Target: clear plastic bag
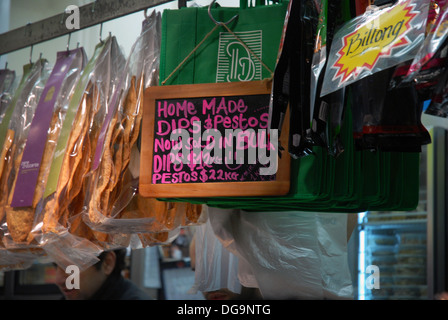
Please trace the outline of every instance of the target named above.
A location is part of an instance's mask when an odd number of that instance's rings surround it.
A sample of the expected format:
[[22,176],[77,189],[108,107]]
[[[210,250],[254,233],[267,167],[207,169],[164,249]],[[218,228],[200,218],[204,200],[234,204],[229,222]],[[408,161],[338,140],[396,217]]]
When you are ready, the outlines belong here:
[[207,292],[219,290],[225,288],[237,294],[241,293],[242,286],[238,278],[238,269],[239,271],[238,257],[225,248],[215,235],[209,219],[204,224],[194,227],[195,277],[195,283],[188,292],[195,295],[198,291]]
[[389,89],[389,84],[396,68],[389,68],[391,69],[382,70],[351,85],[355,107],[353,112],[354,116],[354,128],[356,141],[355,143],[359,150],[373,150],[411,152],[420,152],[422,145],[430,143],[431,139],[428,130],[421,124],[421,116],[423,105],[416,89],[412,86],[407,86]]
[[331,49],[328,58],[323,85],[320,95],[324,96],[347,85],[380,71],[396,66],[401,63],[414,58],[423,43],[425,36],[426,20],[428,12],[428,2],[421,0],[398,0],[395,4],[381,8],[370,7],[364,14],[349,21],[340,28],[334,36]]
[[[122,71],[124,58],[114,37],[110,36],[97,45],[93,56],[88,63],[77,83],[74,94],[70,102],[50,170],[50,175],[56,179],[47,183],[38,224],[35,232],[39,235],[40,243],[49,255],[63,268],[71,261],[77,264],[81,269],[98,261],[97,256],[103,248],[102,244],[108,236],[98,232],[94,232],[85,226],[81,218],[83,201],[86,191],[85,177],[89,173],[94,157],[100,133],[107,111],[111,109],[111,98],[117,89],[117,79]],[[72,242],[79,243],[78,249],[84,247],[86,250],[73,250]],[[128,243],[123,239],[123,246]]]
[[255,278],[258,287],[264,299],[353,299],[353,293],[352,282],[347,259],[347,215],[338,213],[284,212],[273,212],[265,213],[209,208],[209,216],[214,232],[225,248],[239,257],[240,261],[246,261],[250,267],[246,275],[240,274],[240,278]]
[[176,234],[178,228],[182,225],[186,225],[197,222],[201,212],[201,206],[182,203],[163,202],[153,198],[143,198],[138,191],[140,164],[139,138],[143,107],[144,88],[158,84],[161,22],[160,13],[154,12],[143,21],[142,32],[134,44],[127,61],[120,86],[121,96],[105,135],[104,148],[97,166],[89,174],[88,184],[89,190],[84,201],[84,215],[83,219],[91,229],[108,234],[130,234],[137,233],[143,246],[166,243],[172,240],[172,233]]
[[345,7],[347,4],[343,2],[335,2],[321,1],[321,9],[319,19],[318,32],[316,36],[316,43],[315,50],[320,48],[320,52],[316,53],[313,57],[312,72],[313,76],[319,77],[311,82],[315,84],[314,94],[315,104],[311,106],[311,113],[312,117],[311,128],[308,137],[315,145],[319,145],[327,149],[329,154],[336,157],[342,153],[344,149],[340,134],[341,129],[344,117],[344,110],[345,88],[337,90],[323,97],[320,97],[320,92],[322,88],[324,77],[324,67],[327,62],[333,39],[336,28],[349,18],[350,15]]
[[[10,205],[11,214],[15,215],[18,211],[22,216],[26,216],[33,220],[33,225],[37,213],[40,210],[39,205],[42,198],[49,172],[49,169],[62,122],[64,118],[66,109],[66,105],[70,97],[70,93],[78,79],[84,64],[84,55],[83,50],[78,49],[71,51],[63,51],[58,53],[58,57],[40,98],[32,121],[29,130],[33,132],[33,136],[28,136],[23,151],[20,167],[17,171],[15,185],[11,191],[13,195]],[[34,242],[34,233],[30,231],[27,236],[26,243]],[[33,163],[36,170],[32,171],[27,169]],[[29,228],[32,222],[27,222]],[[25,242],[24,238],[21,242]]]
[[[11,169],[11,154],[15,151],[12,147],[14,136],[14,131],[9,129],[10,120],[14,110],[14,107],[22,92],[26,84],[27,79],[31,75],[32,67],[32,63],[23,66],[23,74],[16,92],[15,92],[13,97],[6,107],[2,105],[2,115],[2,121],[0,124],[0,144],[1,148],[0,157],[0,191],[7,187],[7,177]],[[4,245],[2,240],[3,236],[2,228],[5,229],[6,227],[3,220],[5,216],[6,197],[0,199],[0,226],[3,225],[0,229],[0,249],[4,251]],[[7,252],[0,251],[0,255],[6,254]]]
[[326,127],[327,117],[325,102],[320,100],[318,94],[322,84],[323,76],[322,72],[324,68],[327,58],[327,23],[328,1],[324,0],[320,1],[319,12],[319,16],[315,40],[314,51],[311,63],[311,81],[310,86],[311,90],[310,95],[310,117],[311,127],[307,133],[307,137],[313,144],[325,147],[327,146],[328,140],[326,133]]
[[9,249],[0,248],[0,271],[4,272],[8,271],[19,270],[24,270],[30,267],[36,260],[45,255],[44,250],[37,248]]
[[[15,87],[15,71],[5,69],[0,71],[0,149],[0,179],[1,179],[5,165],[8,161],[8,155],[10,142],[6,141],[9,123],[12,112],[13,107],[11,105],[14,93]],[[0,223],[1,221],[2,214],[0,210]],[[7,143],[3,148],[5,142]],[[0,244],[2,243],[0,240]]]
[[[443,118],[448,118],[448,75],[447,71],[448,65],[448,59],[445,57],[445,64],[443,67],[444,72],[438,80],[437,84],[434,87],[433,92],[431,96],[431,101],[428,107],[425,111],[425,115],[426,114]],[[445,47],[448,52],[448,41],[446,41]]]
[[23,88],[13,107],[13,112],[8,127],[2,153],[6,157],[1,160],[5,162],[2,174],[0,178],[0,190],[2,194],[0,202],[0,218],[1,224],[0,228],[3,235],[2,241],[5,247],[12,248],[23,245],[28,246],[32,240],[31,231],[34,220],[34,213],[24,210],[13,208],[11,204],[14,193],[14,188],[21,165],[21,161],[32,121],[35,113],[38,102],[50,74],[51,66],[43,59],[39,59],[33,66],[27,79],[25,80]]
[[1,124],[6,114],[6,110],[7,110],[12,100],[13,95],[15,90],[16,82],[16,74],[14,70],[2,69],[0,72],[0,124]]
[[[84,201],[85,208],[84,219],[91,228],[95,230],[109,233],[116,232],[127,233],[144,231],[152,224],[152,220],[146,221],[140,220],[142,217],[125,208],[133,205],[137,208],[150,209],[149,204],[144,203],[144,199],[140,199],[138,192],[139,162],[131,164],[131,160],[139,159],[139,150],[137,146],[140,130],[143,105],[143,93],[145,83],[151,84],[158,80],[153,79],[157,74],[159,45],[157,41],[160,29],[160,15],[153,15],[144,21],[142,33],[134,44],[125,66],[124,72],[121,76],[121,82],[120,87],[121,95],[105,135],[103,151],[97,165],[89,174],[89,190]],[[156,231],[166,231],[160,228]]]
[[448,28],[447,24],[448,18],[448,1],[444,0],[432,0],[430,6],[427,24],[427,34],[421,48],[415,56],[407,72],[406,81],[411,81],[415,79],[419,82],[423,81],[427,81],[427,77],[423,74],[419,76],[419,74],[424,67],[433,59],[448,37]]

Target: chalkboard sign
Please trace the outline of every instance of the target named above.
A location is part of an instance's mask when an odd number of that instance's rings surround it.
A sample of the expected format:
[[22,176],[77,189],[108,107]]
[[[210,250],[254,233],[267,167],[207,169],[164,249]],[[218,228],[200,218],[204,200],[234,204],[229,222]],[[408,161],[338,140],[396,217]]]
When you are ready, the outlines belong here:
[[[290,159],[288,153],[283,153],[281,158],[278,157],[278,132],[269,129],[269,108],[271,81],[264,81],[164,86],[146,88],[144,98],[139,189],[140,194],[146,197],[161,197],[165,198],[198,197],[284,195],[289,192],[290,180]],[[281,145],[287,145],[287,141],[282,141]]]

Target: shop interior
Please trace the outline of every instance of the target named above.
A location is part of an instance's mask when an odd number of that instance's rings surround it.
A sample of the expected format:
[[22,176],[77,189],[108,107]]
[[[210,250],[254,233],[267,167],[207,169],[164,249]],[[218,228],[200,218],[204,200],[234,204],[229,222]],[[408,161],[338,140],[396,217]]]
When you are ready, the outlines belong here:
[[[227,187],[223,189],[230,201],[220,202],[220,196],[208,196],[215,190],[206,183],[184,183],[184,189],[175,189],[173,177],[169,186],[154,180],[129,187],[134,193],[123,193],[111,210],[118,214],[134,196],[138,207],[136,192],[160,192],[162,201],[144,203],[149,211],[163,210],[174,226],[159,226],[157,221],[144,217],[140,225],[130,208],[126,223],[83,209],[83,220],[96,233],[109,235],[104,248],[126,247],[125,266],[122,275],[138,286],[153,300],[206,300],[204,292],[220,283],[224,288],[257,288],[265,299],[422,300],[435,300],[448,291],[447,243],[448,200],[448,114],[442,112],[448,100],[447,79],[448,37],[440,36],[440,63],[434,72],[445,85],[442,96],[437,96],[440,114],[425,112],[433,107],[433,100],[426,99],[414,117],[406,116],[406,112],[415,111],[405,107],[397,112],[399,118],[410,118],[419,130],[429,138],[418,136],[415,144],[405,150],[414,141],[387,145],[384,150],[358,150],[348,124],[360,114],[353,111],[363,96],[367,100],[388,89],[378,81],[370,87],[367,81],[350,83],[350,89],[365,93],[354,97],[351,112],[345,112],[341,118],[332,113],[338,133],[333,136],[343,142],[342,149],[336,143],[323,152],[315,145],[295,153],[292,130],[282,132],[283,161],[295,161],[285,172],[281,161],[278,173],[287,176],[288,188],[290,174],[297,174],[296,196],[288,199],[280,193],[281,185],[273,187],[270,195],[250,196],[258,187]],[[98,46],[114,39],[110,51],[120,50],[122,70],[153,67],[155,82],[144,86],[197,85],[209,76],[217,82],[245,81],[225,78],[219,74],[208,75],[205,67],[191,76],[186,72],[193,68],[187,59],[194,59],[198,67],[204,43],[214,41],[216,48],[232,41],[220,34],[233,34],[236,45],[254,40],[238,29],[230,30],[234,17],[224,23],[210,23],[220,31],[206,27],[193,36],[186,27],[184,35],[166,40],[156,53],[161,55],[159,66],[141,58],[136,51],[150,45],[142,37],[145,24],[156,15],[162,22],[162,33],[167,31],[165,11],[172,11],[171,24],[181,27],[181,13],[189,8],[205,8],[202,13],[213,19],[228,19],[234,11],[224,12],[228,8],[242,8],[242,0],[218,0],[214,18],[209,12],[216,1],[206,0],[131,0],[126,7],[119,0],[1,0],[0,6],[0,69],[15,71],[16,89],[24,71],[24,65],[45,58],[48,75],[57,61],[57,53],[81,48],[85,51],[84,66],[97,54]],[[82,248],[75,261],[89,262],[98,243],[85,245],[82,237],[64,238],[55,242],[38,228],[43,224],[33,223],[34,243],[51,243],[39,254],[21,261],[21,254],[31,249],[23,244],[15,245],[11,238],[5,216],[0,211],[0,300],[59,300],[64,297],[55,283],[57,265],[67,266],[71,251],[64,247],[66,241],[73,249]],[[255,81],[273,76],[273,88],[290,85],[301,89],[286,99],[299,99],[298,105],[310,104],[310,97],[320,102],[321,96],[305,93],[303,82],[292,73],[282,78],[274,75],[296,67],[304,54],[310,54],[309,76],[318,71],[319,76],[310,80],[322,89],[326,68],[315,69],[318,50],[314,47],[316,38],[309,29],[300,34],[286,33],[296,25],[280,18],[276,42],[279,46],[247,64],[232,65],[234,73],[239,68],[254,68]],[[378,1],[348,1],[377,12],[401,5],[426,7],[438,6],[437,13],[446,23],[448,1],[416,0]],[[149,124],[154,127],[168,119],[147,116],[144,112],[138,145]],[[296,121],[308,122],[292,112],[284,122],[285,112],[274,118],[269,119],[279,120],[278,130]],[[129,166],[130,175],[140,168],[140,183],[146,169],[133,153]],[[429,35],[423,31],[419,37],[404,33],[409,43],[422,43]],[[127,101],[112,89],[123,83],[110,81],[111,101]],[[88,182],[99,185],[101,176],[92,170]],[[287,5],[289,1],[267,1],[265,7]],[[162,64],[163,56],[170,54],[178,48],[178,56]],[[193,98],[187,90],[174,93],[173,97]],[[313,116],[315,112],[305,114],[314,121],[309,130],[322,125]],[[328,33],[326,63],[330,63],[331,39]],[[292,36],[301,37],[302,45],[288,45]],[[286,56],[287,48],[301,57],[295,60]],[[255,47],[243,45],[254,56],[260,55]],[[74,8],[79,9],[81,25],[77,26]],[[140,87],[139,95],[145,99],[151,95]],[[119,67],[111,67],[107,76],[112,78]],[[216,66],[224,58],[218,54],[212,60]],[[411,103],[401,95],[394,103]],[[348,22],[368,13],[353,13]],[[309,177],[300,177],[301,168],[309,171]],[[269,88],[268,98],[275,97],[275,89]],[[8,199],[1,195],[0,210]],[[446,24],[438,32],[448,35]],[[294,21],[293,9],[289,7],[290,21]],[[337,99],[336,89],[326,88]],[[327,1],[303,1],[320,5]],[[358,70],[361,75],[368,69],[365,65]],[[182,192],[166,197],[173,189]],[[332,128],[319,131],[328,136]],[[93,80],[101,68],[90,74]],[[386,132],[387,144],[393,134]],[[192,169],[187,177],[193,177],[196,172]],[[263,200],[277,197],[279,202]],[[6,110],[0,109],[1,121]],[[353,51],[357,40],[351,39]],[[130,77],[124,81],[131,87]],[[185,22],[192,17],[185,13]],[[148,226],[157,231],[147,232]],[[164,37],[157,33],[157,41]],[[414,48],[413,56],[420,52]]]

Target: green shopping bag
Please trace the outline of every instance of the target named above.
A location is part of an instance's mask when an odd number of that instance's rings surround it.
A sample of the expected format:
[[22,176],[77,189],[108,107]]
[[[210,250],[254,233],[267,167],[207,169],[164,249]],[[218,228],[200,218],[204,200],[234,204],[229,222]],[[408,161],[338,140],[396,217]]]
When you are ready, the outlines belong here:
[[[341,130],[341,135],[344,145],[346,145],[345,150],[340,156],[336,158],[329,154],[326,149],[320,146],[313,147],[313,154],[306,157],[291,160],[291,189],[288,195],[258,198],[217,198],[206,200],[207,205],[223,208],[238,208],[249,211],[291,211],[295,210],[308,211],[338,211],[338,204],[346,212],[346,203],[352,200],[354,194],[350,194],[350,190],[354,190],[353,184],[354,178],[354,172],[351,166],[353,155],[352,121],[350,112],[348,111]],[[337,168],[341,172],[336,172]]]
[[[248,6],[248,0],[240,0],[240,7],[235,8],[212,6],[210,10],[211,18],[208,13],[208,7],[190,7],[177,10],[165,10],[162,15],[162,25],[160,67],[160,85],[208,83],[261,80],[272,77],[275,66],[286,13],[289,1],[275,0],[273,4],[267,5],[264,0],[257,0],[255,6]],[[205,198],[171,199],[160,200],[175,201],[187,201],[193,203],[205,203],[214,199]],[[225,25],[216,25],[212,18],[218,21],[229,22]]]
[[[313,155],[291,160],[291,190],[287,196],[257,197],[176,198],[160,199],[170,201],[185,201],[223,208],[237,208],[250,211],[289,211],[293,210],[331,212],[359,212],[369,210],[383,211],[390,210],[412,210],[416,206],[418,199],[418,173],[419,159],[418,154],[402,153],[360,151],[356,150],[353,135],[353,122],[351,109],[357,107],[351,105],[351,100],[347,99],[344,120],[342,124],[340,138],[345,150],[336,159],[322,146],[313,146]],[[259,79],[270,77],[270,70],[274,70],[279,41],[281,34],[286,7],[285,3],[247,8],[242,0],[240,8],[211,8],[212,17],[217,20],[227,22],[237,15],[238,17],[227,24],[232,33],[222,26],[216,26],[208,15],[207,8],[185,8],[178,10],[167,10],[162,17],[162,40],[160,81],[162,85],[201,83],[228,81],[241,81],[242,74],[235,68],[222,69],[222,52],[232,52],[232,50],[222,50],[221,46],[229,44],[230,40],[223,38],[224,33],[233,38],[234,42],[240,43],[233,34],[242,35],[246,31],[240,23],[252,21],[244,14],[257,16],[260,20],[276,20],[276,35],[269,39],[274,43],[267,47],[263,46],[262,54],[256,56],[263,62]],[[256,12],[262,8],[269,9],[269,19]],[[231,66],[237,64],[230,54],[227,58]],[[282,8],[282,14],[272,15],[278,8]],[[234,57],[241,57],[241,51],[234,51]],[[246,66],[255,65],[253,61]],[[263,40],[266,33],[263,29]]]
[[[402,200],[400,205],[400,209],[408,211],[414,210],[418,206],[420,189],[420,173],[421,157],[421,153],[414,152],[412,153],[403,153],[403,158],[404,182],[403,181]],[[414,174],[406,174],[409,172]]]
[[[240,0],[240,8],[228,7],[212,7],[209,16],[208,7],[189,7],[176,10],[164,10],[162,17],[161,53],[160,68],[160,85],[207,83],[262,80],[271,77],[275,67],[288,1],[280,1],[271,5],[263,5],[264,1],[258,1],[254,7],[248,7],[248,0]],[[215,21],[230,22],[225,25],[216,25]]]
[[[250,198],[218,198],[205,200],[209,205],[224,208],[238,208],[249,211],[288,211],[292,210],[330,212],[342,212],[353,213],[365,211],[409,211],[415,209],[418,203],[419,183],[419,169],[420,157],[419,153],[399,152],[387,152],[355,151],[351,124],[352,120],[350,109],[347,109],[346,115],[341,132],[341,138],[344,144],[344,152],[336,158],[328,155],[323,149],[313,155],[295,161],[301,161],[300,165],[292,165],[291,179],[296,179],[288,196],[278,197]],[[320,163],[324,167],[316,166],[316,171],[310,170],[312,161]],[[300,182],[306,182],[307,186],[299,185]],[[318,181],[310,181],[315,177]],[[307,158],[309,162],[302,161]],[[326,154],[326,160],[322,158]],[[317,187],[312,189],[311,185]],[[322,188],[319,192],[318,187]]]

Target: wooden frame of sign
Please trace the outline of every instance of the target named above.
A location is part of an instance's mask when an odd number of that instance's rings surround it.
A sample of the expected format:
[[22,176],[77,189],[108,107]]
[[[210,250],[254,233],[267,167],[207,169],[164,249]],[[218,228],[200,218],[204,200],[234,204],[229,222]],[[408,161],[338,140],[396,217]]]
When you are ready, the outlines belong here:
[[[272,81],[262,81],[163,86],[150,87],[145,90],[144,96],[140,166],[139,191],[143,197],[164,198],[265,196],[286,195],[290,188],[290,155],[284,151],[279,159],[277,143],[266,138],[267,133],[276,138],[276,132],[268,130],[269,103]],[[282,146],[287,146],[287,137],[282,136],[281,141]]]

